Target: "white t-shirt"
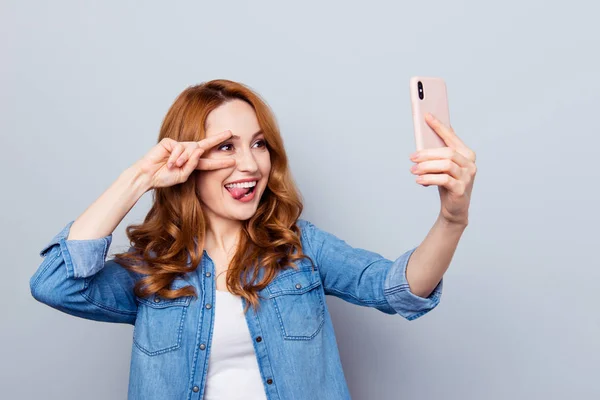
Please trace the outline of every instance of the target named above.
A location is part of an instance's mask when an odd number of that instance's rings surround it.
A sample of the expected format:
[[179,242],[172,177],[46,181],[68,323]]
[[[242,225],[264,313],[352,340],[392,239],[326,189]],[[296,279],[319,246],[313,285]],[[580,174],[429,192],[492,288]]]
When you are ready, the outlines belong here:
[[216,290],[214,310],[214,324],[205,391],[204,400],[220,400],[224,399],[231,400],[267,400],[251,336],[245,319],[241,297],[226,291]]

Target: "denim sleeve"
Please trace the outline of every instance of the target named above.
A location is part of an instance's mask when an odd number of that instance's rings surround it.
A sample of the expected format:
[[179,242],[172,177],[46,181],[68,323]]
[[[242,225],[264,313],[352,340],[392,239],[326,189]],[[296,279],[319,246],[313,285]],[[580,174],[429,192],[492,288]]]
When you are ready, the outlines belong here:
[[74,221],[70,221],[39,253],[44,259],[30,280],[30,292],[35,299],[51,307],[71,315],[93,320],[108,322],[134,324],[137,312],[137,304],[133,289],[137,278],[113,260],[105,261],[112,239],[112,234],[102,238],[86,240],[67,240],[70,229]]
[[310,254],[319,269],[324,288],[326,294],[333,295],[351,303],[363,306],[373,307],[387,314],[398,314],[409,320],[413,320],[425,314],[437,306],[440,300],[443,284],[442,279],[429,297],[425,298],[416,295],[411,292],[406,278],[406,268],[410,257],[416,248],[412,248],[393,261],[385,258],[379,254],[363,249],[352,247],[344,241],[333,235],[318,228],[308,221],[299,220],[298,224],[302,230],[304,242],[308,244]]

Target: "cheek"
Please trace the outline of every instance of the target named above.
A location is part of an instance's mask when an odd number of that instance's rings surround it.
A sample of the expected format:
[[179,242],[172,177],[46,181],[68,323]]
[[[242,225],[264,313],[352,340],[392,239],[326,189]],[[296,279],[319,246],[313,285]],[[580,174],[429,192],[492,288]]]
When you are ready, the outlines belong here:
[[270,173],[271,169],[271,164],[270,157],[269,153],[266,153],[264,157],[261,158],[258,162],[260,171],[263,176],[268,177]]
[[215,197],[219,195],[222,188],[222,184],[227,176],[227,174],[219,173],[221,171],[203,171],[197,174],[196,182],[198,190],[201,201],[206,202]]

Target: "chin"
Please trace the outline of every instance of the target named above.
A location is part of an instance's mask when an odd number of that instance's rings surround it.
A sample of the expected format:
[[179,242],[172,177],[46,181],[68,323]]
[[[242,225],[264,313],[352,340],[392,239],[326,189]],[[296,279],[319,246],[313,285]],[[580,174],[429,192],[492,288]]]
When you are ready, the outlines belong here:
[[255,204],[250,204],[236,205],[232,207],[227,207],[224,214],[228,216],[229,219],[241,221],[246,221],[252,218],[256,213],[259,204],[258,202]]
[[242,222],[246,221],[252,218],[255,214],[255,212],[251,214],[244,214],[232,215],[230,218],[234,220],[236,220]]

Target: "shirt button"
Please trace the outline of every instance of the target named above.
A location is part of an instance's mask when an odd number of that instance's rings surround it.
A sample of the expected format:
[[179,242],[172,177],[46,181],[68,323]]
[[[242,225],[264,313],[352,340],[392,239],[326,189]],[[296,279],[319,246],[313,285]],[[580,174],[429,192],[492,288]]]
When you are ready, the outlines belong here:
[[194,392],[198,392],[199,391],[199,387],[198,386],[194,386],[193,389]]
[[205,275],[206,277],[210,277],[211,275],[211,273],[210,272],[206,272]]
[[205,344],[202,344],[198,347],[202,350],[205,350],[206,346]]
[[256,342],[261,342],[262,340],[261,336],[259,336],[256,338]]
[[162,300],[158,297],[155,297],[154,300],[155,303],[158,303]]
[[267,384],[269,384],[269,385],[273,383],[273,381],[270,377],[268,380],[267,378]]
[[211,309],[212,305],[209,303],[210,304],[206,304],[206,307],[205,305],[206,309]]
[[295,285],[296,289],[301,289],[302,285],[299,283],[298,283]]

